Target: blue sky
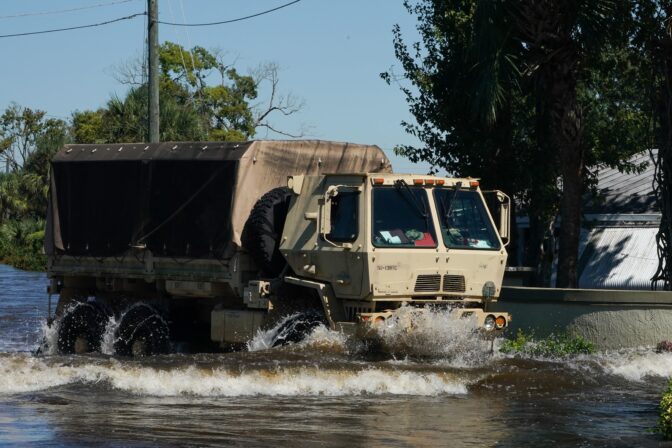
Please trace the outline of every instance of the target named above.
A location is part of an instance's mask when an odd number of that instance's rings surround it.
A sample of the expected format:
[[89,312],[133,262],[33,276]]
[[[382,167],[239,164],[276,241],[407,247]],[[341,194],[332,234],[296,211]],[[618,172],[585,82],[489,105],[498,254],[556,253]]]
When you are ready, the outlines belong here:
[[[186,28],[161,25],[160,41],[169,40],[187,47],[199,45],[209,49],[220,48],[241,72],[245,72],[265,62],[274,62],[280,65],[280,90],[305,99],[304,111],[286,120],[274,119],[275,126],[292,131],[308,125],[310,138],[376,144],[388,151],[397,172],[427,172],[427,165],[415,165],[392,154],[391,149],[395,144],[413,144],[418,142],[403,131],[399,122],[411,119],[405,100],[397,87],[386,86],[378,74],[395,64],[397,72],[401,71],[394,57],[391,28],[397,22],[409,38],[415,38],[414,20],[404,9],[400,0],[303,0],[298,3],[275,12],[246,21],[219,26]],[[94,109],[103,105],[114,94],[123,95],[127,87],[118,83],[113,76],[116,66],[142,55],[145,17],[90,29],[25,37],[0,39],[4,63],[0,71],[0,106],[3,110],[12,101],[28,107],[46,110],[53,117],[68,118],[73,110]],[[145,11],[146,0],[136,0],[72,12],[9,18],[5,16],[71,9],[115,2],[115,0],[1,0],[0,34],[6,34],[95,23]],[[161,20],[173,22],[207,22],[225,20],[252,14],[285,4],[288,0],[159,0]],[[283,138],[269,134],[268,138]]]

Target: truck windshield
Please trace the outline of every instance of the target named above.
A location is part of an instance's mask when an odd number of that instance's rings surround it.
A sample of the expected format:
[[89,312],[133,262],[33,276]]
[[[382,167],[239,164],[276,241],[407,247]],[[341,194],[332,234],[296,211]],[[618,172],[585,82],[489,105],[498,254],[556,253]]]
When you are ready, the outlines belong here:
[[440,218],[441,230],[446,248],[496,250],[500,249],[500,244],[481,197],[476,191],[472,191],[448,189],[434,189],[434,196],[436,205]]
[[394,187],[376,187],[373,191],[373,244],[377,247],[419,247],[432,248],[436,247],[436,236],[426,191],[421,188],[412,188],[402,183]]

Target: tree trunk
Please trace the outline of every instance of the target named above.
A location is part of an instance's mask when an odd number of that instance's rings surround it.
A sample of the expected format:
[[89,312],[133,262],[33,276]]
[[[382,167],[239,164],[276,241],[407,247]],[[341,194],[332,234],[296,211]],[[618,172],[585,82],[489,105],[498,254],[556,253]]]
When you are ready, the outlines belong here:
[[582,194],[581,175],[576,176],[575,171],[573,171],[563,169],[563,192],[561,202],[561,217],[559,241],[558,266],[557,273],[556,286],[562,288],[574,288],[578,286],[578,250],[581,226],[581,206]]
[[560,171],[562,179],[562,195],[560,207],[561,224],[559,239],[558,268],[556,286],[566,288],[578,287],[578,249],[581,225],[584,155],[582,139],[583,129],[581,110],[577,103],[577,95],[576,91],[579,50],[573,43],[569,42],[554,53],[545,70],[548,90],[550,136],[552,144],[557,149],[560,161]]
[[[661,61],[661,81],[657,91],[658,98],[653,98],[656,104],[658,125],[659,125],[657,140],[658,152],[654,162],[655,167],[654,186],[657,202],[661,215],[660,225],[656,237],[658,260],[657,270],[651,280],[652,289],[657,289],[660,282],[664,290],[672,290],[672,35],[668,32],[664,38],[658,42],[658,54],[654,53],[653,57]],[[668,18],[672,11],[667,11]]]

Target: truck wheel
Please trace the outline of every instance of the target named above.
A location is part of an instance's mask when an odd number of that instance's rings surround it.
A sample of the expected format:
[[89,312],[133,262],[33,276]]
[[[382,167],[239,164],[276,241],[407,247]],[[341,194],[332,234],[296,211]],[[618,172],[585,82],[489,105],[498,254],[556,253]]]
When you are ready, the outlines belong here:
[[58,339],[57,343],[59,352],[63,354],[80,354],[90,352],[96,352],[100,351],[102,338],[109,316],[98,306],[94,303],[88,303],[80,302],[66,312],[58,321]]
[[277,330],[276,337],[272,345],[274,347],[285,345],[289,343],[297,343],[303,340],[319,325],[326,325],[326,320],[323,313],[317,310],[312,309],[297,313],[288,318]]
[[167,324],[159,312],[152,307],[146,304],[139,304],[131,307],[122,315],[120,324],[115,335],[115,339],[114,346],[116,354],[124,356],[146,356],[165,353],[169,352],[169,329]]
[[290,189],[286,187],[278,187],[264,194],[257,202],[251,212],[243,232],[243,245],[250,253],[253,260],[265,276],[274,277],[278,276],[286,265],[286,261],[279,251],[280,241],[288,211],[290,199],[292,194]]

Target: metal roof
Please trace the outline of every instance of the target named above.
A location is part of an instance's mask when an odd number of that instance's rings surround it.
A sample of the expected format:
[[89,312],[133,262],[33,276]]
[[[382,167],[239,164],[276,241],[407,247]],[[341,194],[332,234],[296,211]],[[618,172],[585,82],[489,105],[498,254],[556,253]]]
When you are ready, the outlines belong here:
[[658,260],[655,237],[658,229],[654,227],[602,227],[591,229],[588,234],[587,241],[580,256],[579,267],[579,288],[617,289],[651,289],[650,279],[655,273],[658,266]]
[[649,213],[658,211],[653,190],[654,166],[651,156],[656,157],[657,149],[650,152],[646,150],[634,155],[628,162],[638,165],[646,164],[642,173],[627,173],[621,172],[614,168],[603,168],[598,171],[597,196],[588,196],[584,208],[584,212],[595,213]]

